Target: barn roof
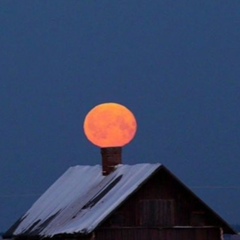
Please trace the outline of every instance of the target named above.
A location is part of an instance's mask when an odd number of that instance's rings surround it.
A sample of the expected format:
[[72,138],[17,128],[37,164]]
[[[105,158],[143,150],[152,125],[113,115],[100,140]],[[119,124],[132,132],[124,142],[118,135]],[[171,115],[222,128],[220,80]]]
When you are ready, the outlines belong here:
[[222,219],[183,184],[167,169],[162,164],[117,165],[115,171],[106,176],[102,176],[102,168],[100,165],[92,166],[77,166],[69,168],[32,206],[27,213],[16,222],[6,233],[4,237],[23,236],[33,236],[50,237],[63,234],[81,234],[85,235],[90,233],[98,226],[121,204],[147,181],[150,176],[161,169],[169,174],[188,191],[193,195],[215,216],[217,220],[224,228],[227,233],[233,234],[236,232]]
[[61,234],[71,234],[75,233],[88,234],[93,230],[117,207],[132,193],[155,171],[162,165],[160,164],[138,164],[134,165],[118,165],[113,173],[107,176],[102,176],[102,168],[100,165],[92,166],[77,166],[69,168],[32,206],[27,213],[12,226],[6,234],[10,236],[23,235],[38,235],[46,237]]

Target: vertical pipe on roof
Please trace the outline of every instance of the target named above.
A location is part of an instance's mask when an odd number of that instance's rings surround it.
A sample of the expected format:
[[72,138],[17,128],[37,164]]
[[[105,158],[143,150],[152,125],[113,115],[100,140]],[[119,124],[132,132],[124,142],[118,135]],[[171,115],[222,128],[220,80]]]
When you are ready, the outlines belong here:
[[122,148],[120,147],[108,147],[106,148],[101,148],[102,162],[102,173],[103,175],[107,175],[114,171],[117,164],[122,164]]

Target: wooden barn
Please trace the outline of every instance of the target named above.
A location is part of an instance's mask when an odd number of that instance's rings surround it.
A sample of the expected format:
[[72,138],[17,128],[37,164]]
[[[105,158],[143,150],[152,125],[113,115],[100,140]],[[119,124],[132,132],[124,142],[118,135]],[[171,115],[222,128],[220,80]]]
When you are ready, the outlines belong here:
[[103,161],[103,170],[100,165],[92,166],[77,166],[69,168],[33,205],[5,234],[4,238],[12,238],[21,240],[54,239],[66,240],[71,239],[84,240],[218,240],[223,239],[223,234],[237,234],[234,230],[217,214],[192,192],[165,167],[160,164],[147,164],[123,165],[108,156]]

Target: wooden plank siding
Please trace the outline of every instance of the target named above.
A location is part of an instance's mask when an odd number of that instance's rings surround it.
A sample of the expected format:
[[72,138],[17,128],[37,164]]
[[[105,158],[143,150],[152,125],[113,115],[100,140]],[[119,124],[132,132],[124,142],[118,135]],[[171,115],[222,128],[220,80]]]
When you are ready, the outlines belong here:
[[[171,175],[164,172],[154,174],[142,187],[130,197],[107,219],[96,229],[96,240],[106,239],[112,240],[129,239],[145,239],[151,240],[158,239],[185,240],[189,239],[194,240],[211,240],[220,239],[219,230],[220,226],[214,217],[204,205],[195,198],[193,194],[176,181]],[[175,226],[187,226],[198,227],[202,226],[203,228],[172,228]],[[210,228],[204,228],[204,227],[213,226]],[[160,231],[159,228],[166,228]],[[158,227],[154,229],[150,227]]]
[[173,226],[175,222],[174,220],[175,214],[175,201],[172,199],[153,199],[151,200],[140,200],[139,203],[139,224],[143,226]]
[[[153,176],[134,194],[124,203],[107,219],[102,223],[101,227],[120,226],[141,226],[146,219],[150,217],[158,218],[158,224],[152,224],[159,226],[200,226],[216,226],[217,223],[212,215],[208,213],[208,210],[203,207],[195,198],[180,185],[169,176],[169,174],[165,174],[162,171],[161,174],[158,173]],[[147,199],[155,206],[155,211],[152,207],[145,205],[148,204]]]
[[217,228],[165,228],[161,229],[155,228],[132,228],[109,228],[98,230],[96,233],[96,240],[155,240],[153,239],[160,240],[221,240],[221,229]]

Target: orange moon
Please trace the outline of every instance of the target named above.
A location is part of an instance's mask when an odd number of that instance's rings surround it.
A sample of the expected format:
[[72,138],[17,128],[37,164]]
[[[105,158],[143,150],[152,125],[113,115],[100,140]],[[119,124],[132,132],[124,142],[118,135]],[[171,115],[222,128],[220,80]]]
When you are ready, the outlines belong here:
[[90,142],[99,147],[105,148],[106,147],[121,147],[129,143],[134,137],[136,133],[137,127],[137,123],[135,118],[133,114],[129,109],[122,105],[115,103],[106,103],[95,106],[86,116],[84,122],[84,131],[86,136]]

